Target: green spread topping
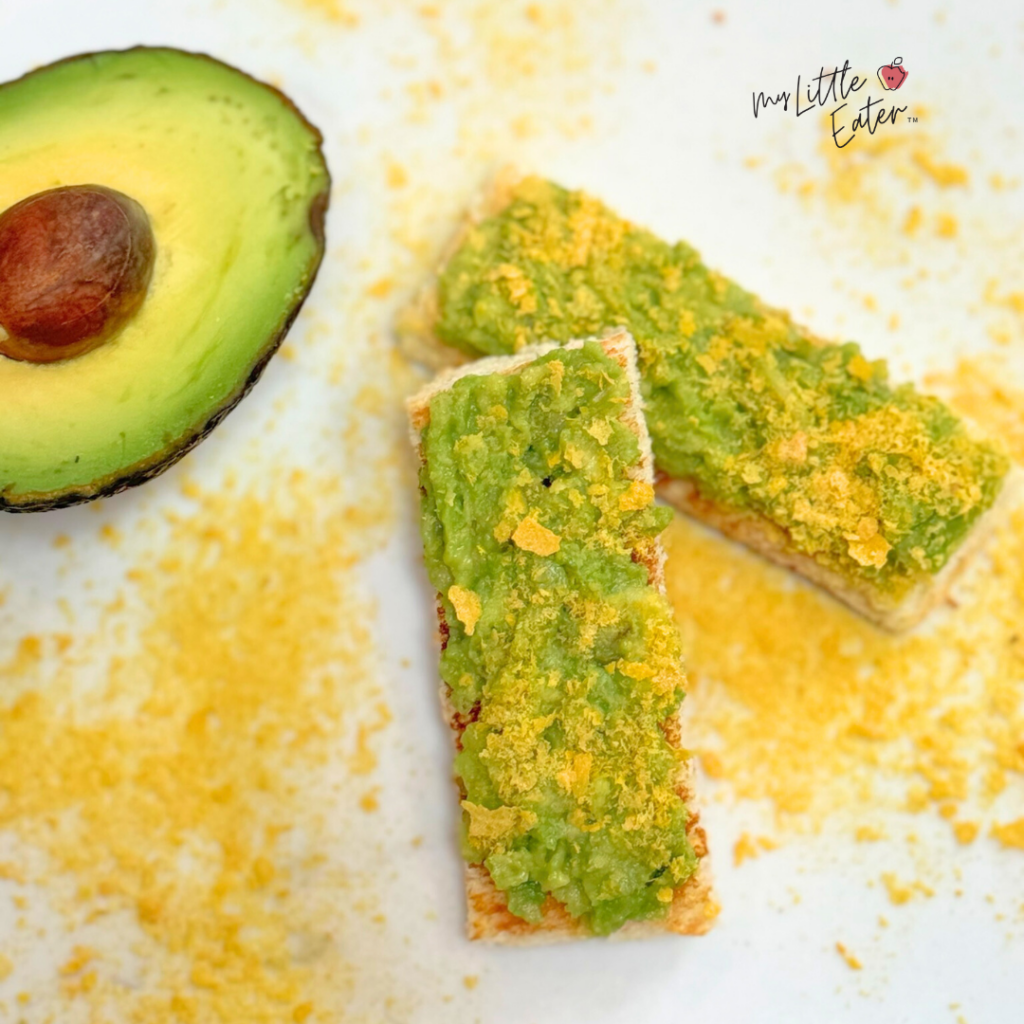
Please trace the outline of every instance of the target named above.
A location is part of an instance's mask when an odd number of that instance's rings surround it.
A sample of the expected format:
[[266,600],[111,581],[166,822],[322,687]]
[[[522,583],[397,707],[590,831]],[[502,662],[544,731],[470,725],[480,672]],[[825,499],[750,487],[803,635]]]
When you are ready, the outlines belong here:
[[671,245],[616,216],[594,198],[536,179],[525,179],[515,188],[505,209],[472,228],[441,276],[438,333],[443,341],[473,354],[511,352],[538,338],[563,341],[625,324],[637,340],[649,426],[659,470],[694,482],[701,496],[731,508],[760,514],[781,528],[794,548],[853,580],[898,599],[918,581],[942,568],[980,514],[994,502],[1009,464],[993,446],[970,439],[957,417],[939,400],[888,382],[885,362],[866,360],[855,343],[824,344],[738,286],[704,266],[686,243]]
[[599,935],[609,933],[631,919],[663,917],[677,887],[693,873],[698,862],[686,835],[687,809],[674,788],[683,754],[669,744],[661,727],[678,710],[684,687],[679,638],[666,598],[648,583],[648,571],[639,557],[668,522],[670,511],[654,505],[651,485],[629,478],[641,455],[635,435],[621,420],[630,389],[623,369],[593,341],[579,349],[556,350],[511,373],[464,377],[431,399],[429,423],[422,432],[422,528],[428,572],[441,597],[450,632],[440,665],[455,708],[467,721],[455,767],[464,792],[463,842],[466,859],[484,864],[515,915],[537,923],[545,900],[552,897]]

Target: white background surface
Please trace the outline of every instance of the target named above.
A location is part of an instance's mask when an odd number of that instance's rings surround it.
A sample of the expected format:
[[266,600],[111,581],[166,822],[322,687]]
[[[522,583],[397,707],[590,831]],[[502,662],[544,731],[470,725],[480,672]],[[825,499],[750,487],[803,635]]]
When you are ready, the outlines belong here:
[[[913,375],[989,345],[982,323],[968,308],[1024,224],[1020,191],[965,199],[964,222],[1003,240],[997,250],[952,248],[933,257],[934,279],[911,294],[898,287],[899,240],[889,261],[850,224],[816,216],[742,163],[746,156],[812,162],[820,134],[812,122],[771,111],[753,121],[750,90],[779,91],[833,63],[872,69],[900,54],[912,75],[903,93],[933,109],[950,158],[1012,175],[1022,167],[1024,11],[1015,3],[720,4],[725,23],[712,21],[712,5],[580,3],[576,29],[563,39],[588,57],[588,71],[534,79],[487,70],[489,25],[518,24],[519,4],[481,20],[474,4],[443,5],[461,48],[448,58],[409,4],[352,4],[362,21],[355,31],[274,0],[204,3],[0,0],[0,80],[71,53],[147,42],[207,51],[283,86],[324,134],[335,181],[327,262],[296,334],[299,358],[274,361],[256,391],[185,464],[189,475],[215,482],[277,404],[283,411],[265,445],[265,459],[306,464],[338,459],[319,435],[349,416],[349,400],[382,357],[392,306],[359,299],[368,283],[389,274],[407,294],[462,204],[494,165],[510,161],[598,194],[633,219],[698,246],[707,261],[830,335],[844,334]],[[730,850],[740,832],[760,828],[761,809],[714,801],[706,811],[723,914],[707,938],[622,945],[591,943],[524,952],[472,948],[461,936],[463,901],[455,842],[449,744],[436,712],[432,603],[419,563],[412,488],[403,469],[398,473],[399,527],[390,545],[367,565],[366,585],[380,603],[381,670],[395,718],[381,768],[382,810],[365,837],[338,836],[342,856],[355,868],[380,865],[384,910],[395,929],[337,940],[362,945],[356,996],[336,1019],[509,1022],[956,1021],[959,1013],[971,1024],[1019,1020],[1024,1012],[1024,950],[1019,923],[995,920],[995,905],[1013,911],[1024,897],[1024,857],[987,843],[957,848],[940,822],[920,821],[918,835],[936,861],[956,861],[964,889],[893,909],[877,880],[883,870],[914,876],[915,860],[904,846],[856,844],[826,829],[734,870]],[[77,570],[57,581],[53,535],[92,536],[98,518],[82,509],[0,521],[0,578],[12,584],[0,645],[55,618],[55,595],[67,596],[85,623],[130,554],[82,544]],[[134,520],[174,502],[179,470],[144,488],[104,503],[104,516],[129,536]],[[424,120],[417,121],[408,83],[468,79]],[[850,293],[870,293],[903,316],[899,333],[886,332]],[[27,982],[42,977],[65,953],[56,940],[35,948]],[[389,160],[404,166],[411,182],[399,203],[383,183]],[[837,939],[858,953],[865,970],[853,973],[834,951]],[[314,323],[329,325],[329,340],[304,349],[302,339]],[[401,430],[398,415],[380,427],[390,435],[367,443],[390,445]],[[523,140],[508,126],[525,113],[536,130]],[[557,40],[538,57],[548,63],[566,57]],[[385,1010],[384,997],[397,992],[405,1009]],[[458,979],[478,973],[479,987],[468,993]],[[391,837],[424,836],[419,850]],[[347,366],[339,384],[324,369]],[[260,472],[251,459],[240,472]]]

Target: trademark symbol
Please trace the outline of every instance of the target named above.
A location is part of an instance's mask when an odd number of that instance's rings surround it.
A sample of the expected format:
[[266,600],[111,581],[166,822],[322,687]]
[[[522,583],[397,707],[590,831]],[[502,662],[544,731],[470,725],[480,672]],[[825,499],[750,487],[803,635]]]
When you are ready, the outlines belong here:
[[917,123],[918,121],[918,117],[916,116],[908,116],[906,121],[913,123]]

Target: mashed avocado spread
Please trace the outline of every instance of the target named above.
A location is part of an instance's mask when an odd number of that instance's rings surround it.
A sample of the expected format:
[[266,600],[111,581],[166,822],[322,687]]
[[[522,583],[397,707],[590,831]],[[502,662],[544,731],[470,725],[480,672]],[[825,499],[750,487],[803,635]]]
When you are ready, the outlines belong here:
[[440,278],[438,336],[446,343],[473,354],[512,352],[531,340],[582,337],[614,325],[627,325],[638,343],[648,422],[659,470],[695,482],[702,496],[731,508],[758,513],[782,528],[794,548],[850,578],[899,598],[923,577],[940,571],[976,519],[994,502],[1009,464],[995,448],[970,438],[959,420],[941,401],[888,381],[885,362],[866,360],[855,343],[823,343],[729,280],[703,266],[696,252],[684,243],[669,244],[623,220],[589,196],[532,177],[518,183],[502,211],[471,228]]
[[623,369],[594,341],[580,348],[553,351],[513,373],[464,377],[432,398],[422,438],[422,532],[429,575],[441,597],[450,631],[440,665],[455,708],[467,721],[455,767],[464,792],[463,845],[467,860],[484,864],[515,915],[536,923],[548,894],[598,934],[610,933],[629,920],[663,917],[677,887],[695,871],[698,861],[686,835],[687,809],[674,787],[683,754],[668,743],[662,728],[683,699],[680,641],[666,598],[649,584],[646,565],[632,557],[665,527],[671,512],[654,504],[651,486],[628,475],[641,456],[635,434],[620,420],[630,389]]

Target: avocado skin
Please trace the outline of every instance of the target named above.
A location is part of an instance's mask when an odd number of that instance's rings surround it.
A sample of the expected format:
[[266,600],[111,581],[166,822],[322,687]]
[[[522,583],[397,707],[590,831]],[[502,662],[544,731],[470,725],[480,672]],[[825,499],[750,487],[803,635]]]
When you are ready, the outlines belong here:
[[140,45],[117,51],[98,51],[73,55],[40,67],[0,85],[0,90],[69,63],[91,59],[113,53],[147,53],[176,49],[180,53],[226,67],[273,93],[300,121],[315,142],[325,169],[325,186],[310,202],[309,227],[318,246],[307,268],[302,293],[295,301],[292,309],[266,344],[248,376],[239,388],[213,412],[201,427],[172,441],[151,459],[138,463],[84,486],[65,489],[57,493],[23,493],[14,498],[0,489],[0,512],[23,513],[50,511],[109,497],[153,479],[172,467],[207,437],[253,388],[284,339],[304,305],[322,264],[326,246],[326,216],[329,206],[332,181],[322,150],[324,140],[321,131],[309,121],[293,101],[282,91],[206,53],[169,48]]

